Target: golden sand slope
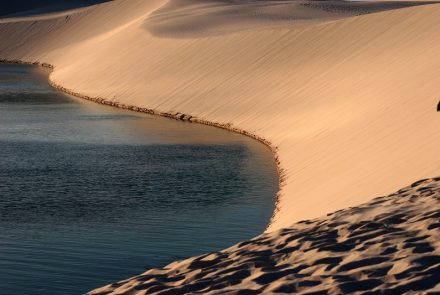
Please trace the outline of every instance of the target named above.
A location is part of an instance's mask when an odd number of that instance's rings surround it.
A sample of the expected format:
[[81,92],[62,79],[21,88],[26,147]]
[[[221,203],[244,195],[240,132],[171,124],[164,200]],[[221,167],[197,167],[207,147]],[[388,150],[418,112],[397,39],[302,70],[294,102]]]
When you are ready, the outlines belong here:
[[139,276],[95,290],[91,294],[152,294],[256,294],[264,293],[315,294],[347,294],[357,292],[364,294],[402,294],[409,291],[419,294],[427,290],[440,292],[440,178],[417,182],[391,195],[377,198],[368,203],[352,208],[339,211],[323,218],[300,222],[277,232],[267,233],[222,251],[196,257],[173,263],[161,269],[152,269]]
[[[181,9],[182,1],[164,1],[118,0],[59,18],[22,21],[4,20],[0,27],[0,59],[16,59],[51,63],[56,67],[50,78],[56,83],[86,95],[154,109],[163,112],[179,112],[246,130],[268,140],[276,146],[285,175],[277,212],[270,229],[275,230],[302,219],[317,217],[329,212],[366,201],[378,194],[388,193],[412,181],[434,175],[440,170],[440,159],[437,152],[440,148],[439,116],[435,110],[440,94],[440,5],[425,5],[327,21],[318,18],[307,26],[291,24],[275,28],[260,26],[253,30],[245,30],[212,36],[208,33],[193,37],[183,34],[184,38],[169,38],[151,35],[151,18],[162,10],[171,11]],[[347,15],[351,16],[359,4],[354,3]],[[195,14],[200,15],[200,4],[195,3]],[[277,15],[281,13],[270,7],[265,9]],[[178,20],[182,30],[186,30],[185,22]],[[377,3],[389,9],[393,5]],[[220,12],[225,8],[218,3]],[[264,17],[265,24],[270,17]]]
[[55,68],[50,77],[53,83],[84,95],[168,113],[183,113],[201,119],[241,129],[266,139],[276,148],[283,171],[283,181],[275,214],[268,232],[287,227],[300,220],[315,218],[337,210],[369,201],[375,196],[387,194],[413,181],[438,175],[440,170],[440,115],[435,110],[440,97],[440,4],[383,2],[367,3],[333,1],[329,2],[297,1],[118,0],[59,16],[0,20],[0,59],[53,64]]

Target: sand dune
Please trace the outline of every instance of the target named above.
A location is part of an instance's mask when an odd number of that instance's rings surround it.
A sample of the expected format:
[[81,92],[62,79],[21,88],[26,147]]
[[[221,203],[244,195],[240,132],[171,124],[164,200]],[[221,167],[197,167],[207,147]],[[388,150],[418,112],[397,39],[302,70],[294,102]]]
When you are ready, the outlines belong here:
[[284,176],[278,207],[270,229],[275,230],[299,220],[318,216],[366,201],[378,194],[386,194],[412,181],[436,175],[440,167],[440,160],[437,154],[440,146],[439,117],[435,109],[440,91],[439,59],[440,39],[440,5],[425,5],[358,16],[304,27],[244,31],[218,36],[198,38],[159,38],[152,35],[144,27],[145,20],[168,1],[121,1],[91,7],[88,11],[61,18],[16,23],[5,21],[0,27],[0,58],[44,62],[56,65],[50,78],[53,82],[86,95],[171,113],[178,112],[245,130],[268,140],[277,148]]
[[276,211],[267,232],[275,231],[290,226],[297,221],[319,217],[331,212],[367,202],[377,195],[385,195],[415,180],[437,176],[440,170],[440,117],[436,110],[440,95],[440,5],[421,2],[377,2],[373,3],[309,1],[165,1],[118,0],[94,6],[59,17],[30,17],[19,21],[12,19],[0,19],[0,59],[52,64],[55,68],[49,79],[66,90],[96,99],[153,110],[158,113],[185,114],[184,118],[215,123],[239,131],[245,131],[267,141],[276,151],[282,180]]
[[439,245],[440,227],[440,178],[420,181],[391,195],[377,198],[368,203],[348,209],[338,211],[324,218],[303,221],[276,232],[264,234],[249,241],[243,242],[223,251],[208,254],[173,263],[161,269],[152,269],[136,277],[95,290],[89,294],[172,294],[254,294],[267,293],[312,294],[347,294],[357,292],[364,294],[402,294],[409,291],[420,295],[425,290],[440,291],[440,249]]

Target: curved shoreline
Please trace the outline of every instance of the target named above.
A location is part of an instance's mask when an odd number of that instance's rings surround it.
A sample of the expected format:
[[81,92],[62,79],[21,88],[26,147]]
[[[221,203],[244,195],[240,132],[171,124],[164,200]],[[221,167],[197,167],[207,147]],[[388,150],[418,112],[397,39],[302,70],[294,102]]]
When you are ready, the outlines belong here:
[[[159,112],[153,109],[138,107],[133,105],[129,105],[117,102],[110,101],[100,97],[91,97],[61,86],[50,79],[50,73],[48,79],[48,84],[55,89],[66,94],[79,98],[105,105],[137,112],[151,115],[164,117],[172,119],[191,123],[195,123],[214,127],[229,131],[246,136],[258,141],[270,149],[276,168],[278,179],[278,190],[275,196],[274,210],[268,223],[267,224],[263,233],[270,227],[275,217],[275,215],[279,210],[279,200],[281,196],[282,189],[285,179],[285,170],[283,169],[277,152],[278,148],[269,141],[250,132],[234,127],[230,124],[222,124],[205,120],[189,115],[177,112],[173,113]],[[35,63],[18,60],[0,60],[0,64],[17,64],[38,66],[54,70],[55,66],[48,63],[33,62]]]
[[[276,213],[267,231],[281,229],[301,220],[313,218],[367,201],[377,194],[386,194],[416,179],[429,177],[438,170],[437,154],[439,139],[433,124],[437,124],[438,115],[432,112],[435,94],[439,92],[437,69],[437,42],[440,10],[434,4],[394,10],[395,5],[388,6],[386,11],[344,18],[331,23],[311,25],[305,28],[287,27],[282,29],[245,31],[214,37],[181,39],[177,38],[156,38],[143,25],[145,18],[168,2],[164,0],[146,1],[119,0],[92,7],[85,13],[75,14],[69,19],[54,19],[2,24],[0,31],[2,38],[0,59],[51,64],[56,66],[50,77],[53,82],[76,94],[83,94],[102,103],[127,107],[168,117],[195,121],[248,135],[256,134],[277,151],[275,158],[281,161],[280,173],[282,177]],[[396,51],[392,49],[399,45],[407,49]],[[395,34],[407,30],[412,34]],[[396,178],[395,171],[403,171]]]

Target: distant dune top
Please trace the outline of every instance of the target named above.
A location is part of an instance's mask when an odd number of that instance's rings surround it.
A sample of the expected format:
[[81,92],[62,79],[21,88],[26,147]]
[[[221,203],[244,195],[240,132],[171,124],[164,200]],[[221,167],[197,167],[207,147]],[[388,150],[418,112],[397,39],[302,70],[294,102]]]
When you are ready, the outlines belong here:
[[347,17],[388,10],[433,3],[433,1],[320,1],[284,0],[280,1],[266,0],[253,1],[249,0],[171,0],[150,15],[144,24],[145,28],[154,35],[165,37],[195,37],[224,34],[237,31],[309,24],[313,22],[320,22],[339,19]]
[[33,15],[44,14],[48,13],[57,12],[79,8],[110,1],[111,0],[44,0],[15,0],[10,2],[6,5],[0,5],[0,17],[19,17]]

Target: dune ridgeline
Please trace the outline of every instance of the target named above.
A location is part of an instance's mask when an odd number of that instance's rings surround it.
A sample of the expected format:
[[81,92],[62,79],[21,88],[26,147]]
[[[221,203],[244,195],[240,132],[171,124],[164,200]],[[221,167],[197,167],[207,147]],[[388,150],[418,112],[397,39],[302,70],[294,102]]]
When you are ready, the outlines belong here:
[[300,1],[116,0],[83,7],[18,13],[0,19],[0,61],[34,63],[53,67],[49,82],[63,91],[103,103],[226,128],[255,137],[271,147],[279,167],[280,185],[275,212],[265,233],[220,252],[173,263],[162,269],[153,269],[140,276],[96,290],[91,294],[141,294],[220,293],[305,292],[344,293],[357,291],[404,292],[440,288],[440,239],[439,212],[440,138],[440,114],[436,110],[440,97],[440,5],[433,2],[386,2]]

